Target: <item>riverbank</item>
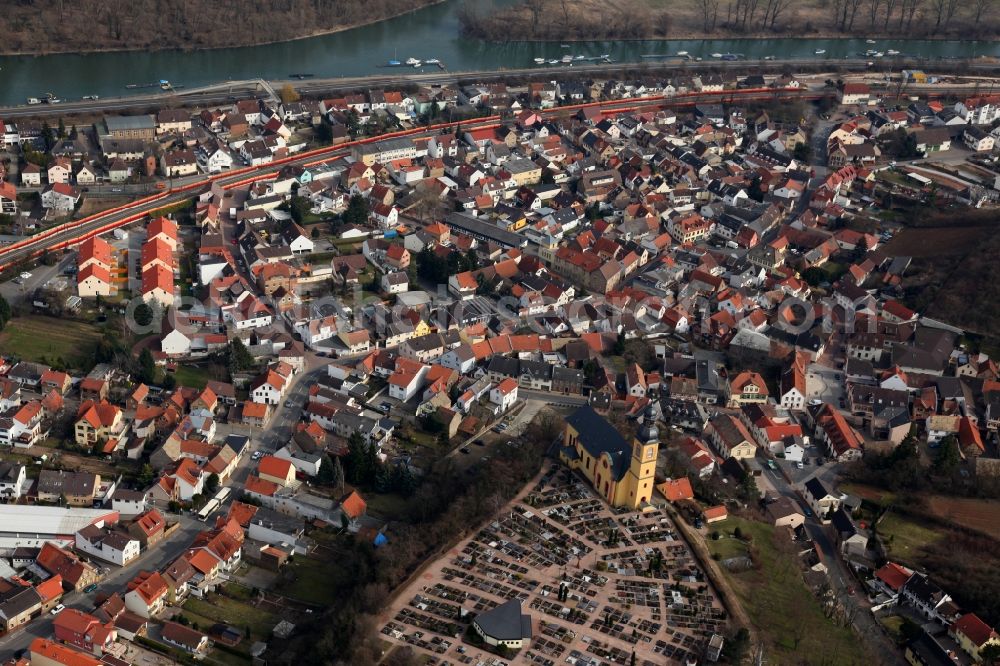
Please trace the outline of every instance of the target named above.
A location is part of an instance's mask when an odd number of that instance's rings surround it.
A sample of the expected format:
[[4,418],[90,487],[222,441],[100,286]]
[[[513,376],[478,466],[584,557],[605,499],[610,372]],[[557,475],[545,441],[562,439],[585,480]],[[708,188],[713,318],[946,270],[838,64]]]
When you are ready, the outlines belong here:
[[[32,58],[52,56],[107,54],[138,52],[165,52],[188,53],[199,51],[218,51],[227,49],[270,46],[307,40],[332,35],[370,26],[400,18],[419,11],[442,4],[449,0],[414,0],[418,6],[401,7],[392,13],[382,16],[369,17],[301,34],[295,34],[257,41],[234,40],[230,43],[204,44],[133,44],[118,46],[94,46],[97,40],[89,40],[92,33],[87,33],[88,40],[81,44],[70,48],[10,49],[10,45],[17,44],[18,33],[6,25],[13,19],[0,17],[0,32],[11,36],[0,43],[0,57],[23,57]],[[238,31],[240,35],[257,34],[253,31]],[[359,5],[371,4],[360,0],[354,0]],[[40,40],[31,44],[37,46],[44,43]]]
[[576,0],[572,5],[566,0],[523,1],[488,13],[466,5],[459,11],[460,30],[463,35],[498,44],[522,42],[531,43],[609,41],[623,42],[677,40],[865,39],[880,40],[916,39],[937,41],[989,39],[997,36],[999,23],[996,9],[991,6],[964,5],[948,15],[929,8],[921,12],[908,12],[905,4],[873,0],[865,4],[808,0],[795,4],[780,0],[765,0],[724,5],[718,0],[702,0],[687,4],[677,4],[667,0],[624,0],[613,5],[599,0]]

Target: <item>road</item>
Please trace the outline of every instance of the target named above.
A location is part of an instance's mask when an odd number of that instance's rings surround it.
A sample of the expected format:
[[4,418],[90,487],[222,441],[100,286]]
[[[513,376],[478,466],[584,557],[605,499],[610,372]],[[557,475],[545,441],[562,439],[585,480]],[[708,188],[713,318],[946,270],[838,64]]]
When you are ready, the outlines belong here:
[[[195,89],[137,95],[86,101],[78,100],[31,106],[23,105],[0,107],[0,117],[7,118],[53,116],[148,108],[159,104],[208,105],[230,102],[236,97],[253,95],[291,83],[303,95],[319,96],[349,90],[416,85],[450,85],[466,80],[487,81],[529,76],[606,75],[620,75],[625,70],[653,70],[674,69],[691,71],[727,69],[777,74],[784,71],[863,72],[878,70],[924,69],[940,73],[953,71],[964,74],[971,72],[992,73],[997,67],[990,62],[978,63],[968,60],[952,60],[903,57],[872,61],[866,57],[842,59],[796,58],[770,61],[756,60],[725,61],[714,59],[695,61],[678,58],[653,61],[579,64],[482,71],[446,71],[427,73],[402,73],[410,70],[401,68],[390,73],[356,77],[338,77],[302,80],[263,80],[228,81]],[[912,93],[917,87],[907,86],[906,93]],[[868,65],[869,61],[875,63],[871,69]]]
[[308,401],[309,388],[328,373],[326,365],[330,361],[311,352],[306,353],[306,369],[293,377],[292,385],[279,406],[275,409],[267,426],[259,435],[259,443],[265,452],[274,451],[280,448],[291,439],[295,424],[299,421],[302,410]]
[[[61,601],[65,606],[79,609],[86,612],[92,612],[95,606],[94,599],[100,593],[124,592],[126,584],[141,570],[160,570],[179,556],[186,550],[197,534],[205,528],[204,524],[187,516],[167,514],[168,520],[180,520],[180,525],[172,534],[157,545],[123,568],[108,565],[111,569],[111,573],[99,583],[96,591],[86,594],[76,591],[66,594]],[[53,629],[53,616],[47,612],[21,630],[0,639],[0,654],[8,656],[29,647],[31,642],[38,637],[51,638]]]

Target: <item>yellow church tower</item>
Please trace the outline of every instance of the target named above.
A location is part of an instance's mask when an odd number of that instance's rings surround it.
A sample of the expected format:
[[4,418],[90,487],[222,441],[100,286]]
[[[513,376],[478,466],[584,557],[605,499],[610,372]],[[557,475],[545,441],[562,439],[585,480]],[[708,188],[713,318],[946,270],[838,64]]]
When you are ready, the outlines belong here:
[[653,492],[659,445],[658,430],[656,426],[657,412],[653,402],[643,412],[642,423],[633,441],[631,458],[629,470],[619,487],[616,505],[638,509],[643,504],[649,502]]

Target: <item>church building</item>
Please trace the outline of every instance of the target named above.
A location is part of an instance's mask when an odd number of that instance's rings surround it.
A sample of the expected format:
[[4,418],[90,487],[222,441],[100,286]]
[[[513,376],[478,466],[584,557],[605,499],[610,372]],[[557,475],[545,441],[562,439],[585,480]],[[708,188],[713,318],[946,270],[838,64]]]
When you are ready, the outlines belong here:
[[631,445],[621,436],[615,428],[588,405],[582,406],[566,419],[559,458],[572,469],[580,472],[609,504],[615,507],[638,509],[652,497],[659,442],[656,424],[656,409],[651,402],[642,417],[642,423]]

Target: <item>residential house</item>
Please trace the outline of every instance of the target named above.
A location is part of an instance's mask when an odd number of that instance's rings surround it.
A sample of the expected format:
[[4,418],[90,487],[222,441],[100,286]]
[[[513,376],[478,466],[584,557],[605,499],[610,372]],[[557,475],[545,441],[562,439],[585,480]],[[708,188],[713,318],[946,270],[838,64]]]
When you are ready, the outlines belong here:
[[753,458],[756,454],[757,447],[755,440],[741,420],[733,414],[723,412],[717,414],[710,418],[704,434],[707,440],[723,458],[733,458],[738,459]]
[[726,384],[727,392],[727,406],[731,408],[738,408],[746,404],[763,403],[768,400],[768,389],[762,376],[755,372],[745,371],[738,374]]
[[807,502],[817,516],[825,522],[840,506],[841,498],[830,493],[818,478],[814,478],[807,480],[803,487],[803,494]]
[[53,629],[55,637],[60,642],[72,645],[98,657],[111,649],[117,639],[117,632],[112,622],[103,622],[96,617],[74,608],[67,608],[56,616],[53,622]]
[[982,650],[989,645],[1000,646],[1000,634],[973,613],[966,613],[957,619],[949,626],[948,633],[971,658],[976,663],[981,663],[983,659]]
[[264,480],[279,484],[281,486],[289,486],[295,479],[295,466],[288,460],[274,456],[264,456],[259,460],[257,471],[259,477]]
[[125,606],[130,611],[143,618],[149,619],[155,616],[164,608],[168,594],[168,585],[160,573],[153,571],[140,571],[127,585],[127,591],[124,597]]
[[900,590],[900,600],[916,610],[924,618],[947,624],[951,624],[954,619],[955,609],[951,596],[928,578],[926,574],[915,572],[906,582]]
[[87,472],[78,472],[62,470],[42,470],[39,473],[36,489],[38,501],[53,503],[63,503],[67,506],[92,507],[94,503],[96,494],[101,482],[100,475]]
[[207,635],[189,627],[171,621],[163,622],[161,636],[164,642],[193,655],[202,655],[207,652],[209,643]]
[[123,567],[138,557],[140,553],[140,542],[123,531],[111,528],[102,528],[95,525],[90,525],[76,533],[75,545],[78,551],[86,554]]

